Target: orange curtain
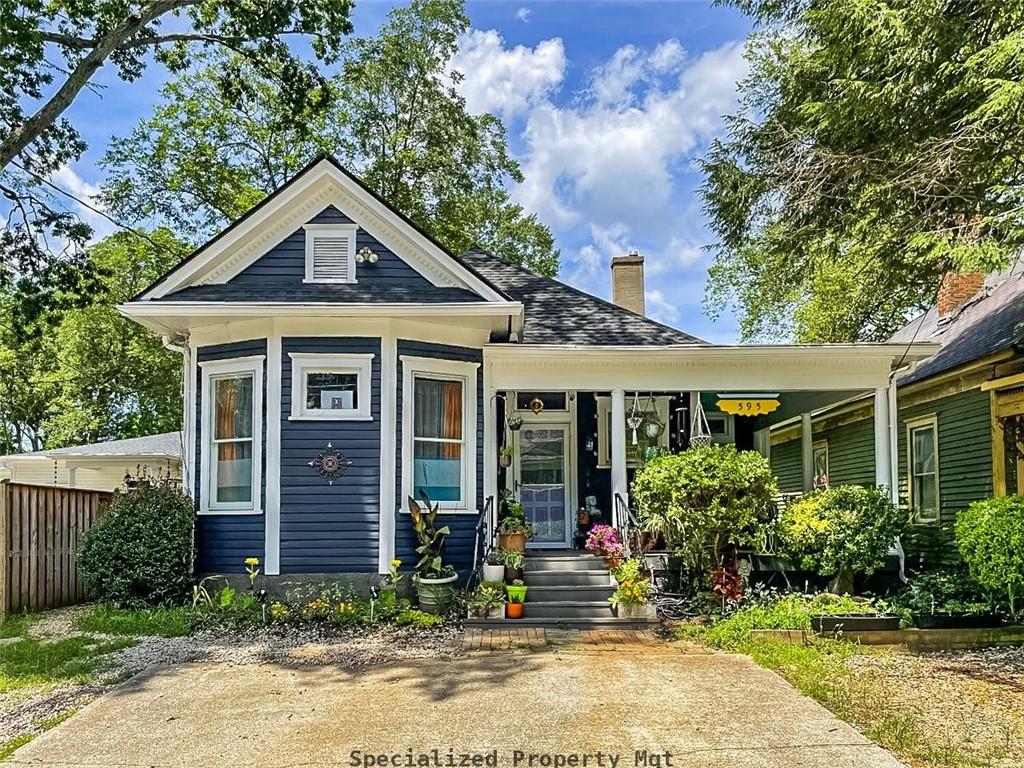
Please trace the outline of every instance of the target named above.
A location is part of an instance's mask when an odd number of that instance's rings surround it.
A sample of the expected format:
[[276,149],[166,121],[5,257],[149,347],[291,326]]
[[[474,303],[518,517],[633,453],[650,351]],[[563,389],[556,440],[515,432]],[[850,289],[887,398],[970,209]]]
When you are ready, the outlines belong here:
[[[234,436],[234,418],[237,408],[237,396],[238,392],[236,387],[216,387],[216,412],[215,416],[216,424],[215,436]],[[226,461],[235,459],[238,446],[238,443],[219,443],[218,448],[218,459]]]
[[[450,439],[462,439],[462,424],[463,420],[462,405],[462,382],[444,382],[443,391],[443,399],[444,407],[443,412],[442,437]],[[442,455],[446,458],[459,458],[461,446],[457,444],[447,443],[442,445]]]

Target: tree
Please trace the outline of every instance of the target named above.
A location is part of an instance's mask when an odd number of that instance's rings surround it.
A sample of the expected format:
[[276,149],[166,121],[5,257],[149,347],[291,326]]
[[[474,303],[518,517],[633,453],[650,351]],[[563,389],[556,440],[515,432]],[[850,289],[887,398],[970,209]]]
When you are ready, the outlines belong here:
[[727,120],[727,137],[713,144],[703,162],[705,204],[717,239],[707,301],[713,312],[732,302],[738,309],[745,339],[793,335],[800,341],[882,340],[933,301],[940,276],[947,271],[987,271],[1005,266],[1024,241],[1024,88],[1020,87],[1024,71],[1023,0],[874,0],[807,2],[800,0],[728,0],[761,23],[747,45],[751,72],[740,88],[741,110]]
[[[223,48],[276,80],[282,104],[297,114],[322,106],[322,77],[313,63],[299,59],[289,47],[288,38],[310,39],[312,54],[321,61],[334,61],[340,49],[341,36],[350,32],[350,0],[160,0],[87,3],[64,1],[25,0],[0,4],[0,60],[3,64],[5,87],[0,93],[0,190],[10,206],[8,224],[0,241],[0,280],[10,281],[56,258],[79,260],[91,229],[63,206],[62,191],[49,178],[52,173],[81,156],[87,145],[64,113],[107,62],[114,65],[119,79],[128,83],[139,79],[151,58],[174,74],[187,70],[197,49]],[[231,69],[219,72],[218,85],[226,98],[233,101],[244,96]],[[50,250],[41,234],[59,238],[63,247],[55,253]]]
[[44,346],[53,366],[54,392],[43,427],[48,447],[148,435],[181,428],[181,356],[164,348],[158,337],[117,312],[116,305],[135,296],[182,259],[186,249],[166,230],[156,230],[143,239],[133,233],[119,232],[89,248],[87,258],[100,275],[102,290],[91,294],[89,304],[61,312]]
[[[164,86],[161,105],[127,137],[114,141],[103,163],[108,175],[103,197],[110,210],[133,220],[159,220],[193,241],[208,237],[279,187],[318,153],[332,153],[382,196],[456,254],[476,245],[549,276],[557,271],[558,255],[550,231],[511,200],[505,184],[522,179],[518,163],[507,153],[505,128],[494,115],[470,115],[456,85],[462,74],[450,72],[449,63],[468,24],[461,0],[417,0],[393,11],[377,36],[349,40],[342,49],[340,73],[325,84],[326,111],[311,110],[297,116],[281,96],[275,79],[238,57],[212,53],[179,79]],[[227,99],[217,84],[225,66],[236,73],[241,98]]]

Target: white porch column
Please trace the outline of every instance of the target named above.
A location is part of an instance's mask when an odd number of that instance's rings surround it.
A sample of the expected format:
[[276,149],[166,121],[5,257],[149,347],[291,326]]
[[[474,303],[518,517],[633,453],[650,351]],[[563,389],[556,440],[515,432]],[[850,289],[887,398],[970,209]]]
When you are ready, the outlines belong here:
[[383,574],[389,571],[391,561],[395,556],[396,474],[397,468],[396,447],[397,413],[396,400],[398,396],[397,383],[397,341],[390,327],[381,336],[380,434],[380,466],[378,552],[378,572]]
[[802,478],[803,490],[808,491],[812,489],[814,479],[813,474],[814,470],[813,463],[813,431],[812,418],[810,413],[801,413],[801,443],[802,465]]
[[875,483],[879,486],[884,486],[891,491],[893,485],[890,474],[889,404],[888,387],[880,387],[875,389],[874,404],[874,445],[875,467]]
[[483,374],[484,400],[483,416],[484,420],[484,446],[483,491],[484,497],[481,501],[481,505],[486,505],[488,499],[494,499],[487,522],[488,536],[493,540],[497,518],[498,470],[498,436],[496,428],[497,420],[497,392],[490,384],[490,366],[485,360]]
[[628,504],[626,445],[625,405],[625,392],[621,389],[612,389],[611,394],[610,428],[612,507],[611,513],[613,525],[618,525],[616,502],[616,493]]
[[275,332],[270,334],[267,340],[266,373],[266,428],[265,517],[265,543],[264,574],[271,575],[280,575],[280,510],[281,438],[282,414],[281,410],[282,384],[282,338]]

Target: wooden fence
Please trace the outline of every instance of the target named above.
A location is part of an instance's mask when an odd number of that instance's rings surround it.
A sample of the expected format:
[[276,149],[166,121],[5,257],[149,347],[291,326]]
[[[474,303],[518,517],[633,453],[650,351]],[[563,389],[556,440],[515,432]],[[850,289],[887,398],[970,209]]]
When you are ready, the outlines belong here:
[[0,615],[36,610],[74,604],[83,601],[86,595],[77,567],[77,555],[84,532],[95,522],[102,507],[112,496],[106,492],[0,482]]

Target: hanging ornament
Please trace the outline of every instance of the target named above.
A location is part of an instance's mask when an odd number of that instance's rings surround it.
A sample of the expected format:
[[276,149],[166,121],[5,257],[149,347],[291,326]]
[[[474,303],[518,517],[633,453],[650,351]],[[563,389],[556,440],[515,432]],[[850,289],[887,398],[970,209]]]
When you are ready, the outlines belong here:
[[333,486],[335,480],[341,477],[352,464],[341,451],[333,447],[332,443],[328,442],[325,449],[317,456],[307,464],[327,480],[329,485]]
[[515,401],[516,397],[514,393],[507,393],[505,401],[505,417],[506,425],[511,432],[515,432],[519,431],[523,423],[522,417],[515,408]]
[[637,446],[638,440],[637,431],[643,422],[643,416],[640,410],[637,392],[634,392],[634,399],[631,411],[626,421],[628,426],[632,431],[632,444]]
[[661,421],[658,415],[657,405],[653,396],[653,394],[649,394],[647,405],[645,407],[645,416],[644,431],[647,438],[651,440],[657,440],[664,432],[665,426]]
[[698,393],[696,400],[690,434],[690,447],[706,447],[711,445],[713,440],[707,420]]
[[544,401],[538,396],[536,396],[530,400],[530,409],[534,415],[539,415],[543,411],[544,407]]

